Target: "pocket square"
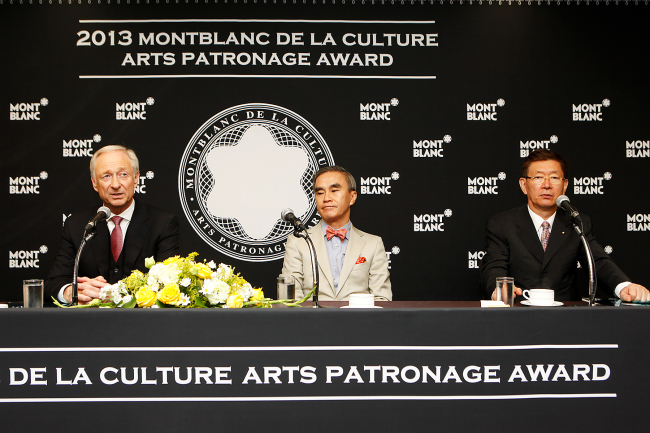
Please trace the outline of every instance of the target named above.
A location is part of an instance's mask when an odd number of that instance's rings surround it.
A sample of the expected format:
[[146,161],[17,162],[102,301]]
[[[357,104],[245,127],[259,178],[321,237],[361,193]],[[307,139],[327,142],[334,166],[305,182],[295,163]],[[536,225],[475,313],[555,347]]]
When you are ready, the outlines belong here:
[[355,264],[355,265],[357,264],[361,264],[366,262],[366,258],[361,256],[357,259],[357,260]]

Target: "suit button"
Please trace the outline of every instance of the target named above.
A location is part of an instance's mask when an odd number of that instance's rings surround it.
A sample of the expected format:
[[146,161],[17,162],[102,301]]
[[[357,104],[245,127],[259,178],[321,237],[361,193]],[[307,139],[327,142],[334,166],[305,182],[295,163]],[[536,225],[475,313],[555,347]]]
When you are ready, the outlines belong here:
[[117,269],[116,267],[114,270],[115,273],[118,273],[119,271],[118,267]]

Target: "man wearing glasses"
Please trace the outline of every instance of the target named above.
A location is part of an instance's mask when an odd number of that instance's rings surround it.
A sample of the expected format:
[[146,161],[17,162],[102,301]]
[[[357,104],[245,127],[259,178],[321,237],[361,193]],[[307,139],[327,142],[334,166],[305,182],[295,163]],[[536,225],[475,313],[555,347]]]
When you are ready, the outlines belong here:
[[[554,289],[556,301],[579,300],[580,296],[576,282],[577,264],[579,260],[583,269],[588,269],[586,255],[579,236],[572,227],[570,215],[556,205],[557,198],[565,193],[568,185],[568,169],[566,161],[556,153],[543,148],[529,154],[522,167],[522,176],[519,181],[522,191],[527,197],[528,204],[494,216],[487,223],[487,246],[480,275],[482,287],[487,297],[494,299],[495,278],[509,276],[514,278],[517,295],[521,295],[523,290],[535,288]],[[584,231],[593,253],[598,279],[605,283],[607,289],[626,302],[650,302],[650,293],[645,287],[631,283],[629,278],[621,271],[594,238],[590,218],[583,214]]]

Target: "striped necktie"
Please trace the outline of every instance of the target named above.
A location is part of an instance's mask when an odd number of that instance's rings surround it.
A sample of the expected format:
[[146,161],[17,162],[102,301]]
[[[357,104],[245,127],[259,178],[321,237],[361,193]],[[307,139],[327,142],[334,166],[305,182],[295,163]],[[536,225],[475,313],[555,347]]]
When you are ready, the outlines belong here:
[[114,222],[115,226],[111,234],[111,249],[113,257],[115,262],[117,262],[123,248],[123,233],[120,224],[123,218],[118,216],[114,216],[110,219]]
[[546,221],[545,220],[542,224],[542,228],[541,241],[544,251],[546,251],[550,234],[550,224]]

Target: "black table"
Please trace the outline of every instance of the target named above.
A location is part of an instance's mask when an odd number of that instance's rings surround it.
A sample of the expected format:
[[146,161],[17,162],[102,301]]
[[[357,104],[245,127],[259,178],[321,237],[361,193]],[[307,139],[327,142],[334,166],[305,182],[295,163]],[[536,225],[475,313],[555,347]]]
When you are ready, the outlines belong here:
[[618,430],[644,431],[650,379],[646,372],[649,348],[650,309],[645,307],[584,307],[583,302],[556,308],[478,308],[479,302],[391,302],[380,309],[296,308],[229,310],[86,310],[0,310],[0,419],[3,431],[87,430],[102,431],[330,431],[594,431]]

